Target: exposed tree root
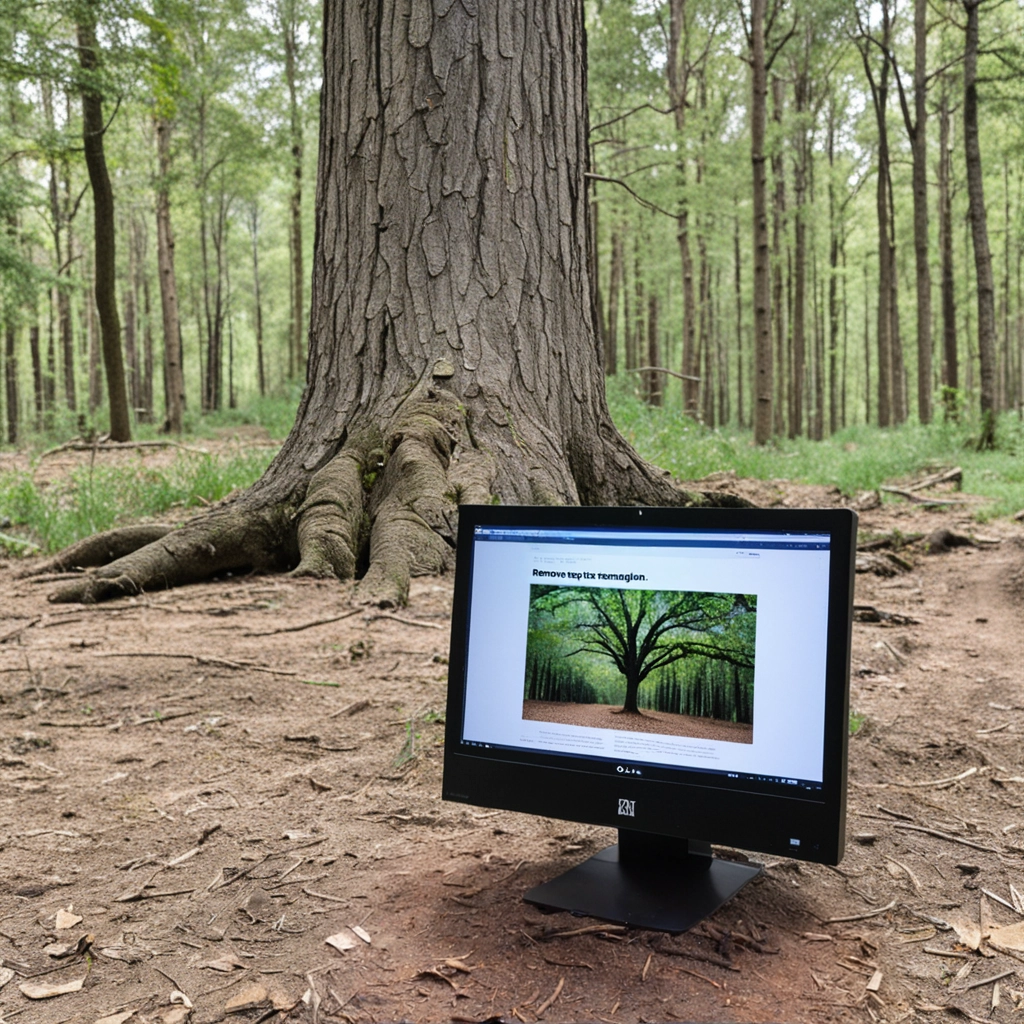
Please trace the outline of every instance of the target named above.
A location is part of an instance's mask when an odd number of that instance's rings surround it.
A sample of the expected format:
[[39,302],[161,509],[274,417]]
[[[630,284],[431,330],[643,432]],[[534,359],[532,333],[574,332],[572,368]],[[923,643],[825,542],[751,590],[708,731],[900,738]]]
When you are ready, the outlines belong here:
[[146,524],[119,528],[93,535],[67,547],[52,559],[17,574],[17,578],[25,578],[105,565],[114,560],[125,556],[165,536],[174,527],[164,524]]
[[314,468],[298,473],[287,445],[260,483],[233,500],[205,512],[179,528],[146,526],[110,531],[76,544],[33,572],[54,572],[70,567],[103,566],[50,595],[57,602],[91,602],[199,581],[225,571],[292,571],[295,576],[360,578],[358,600],[388,608],[406,603],[410,576],[443,572],[452,568],[460,502],[519,501],[525,493],[534,502],[735,507],[749,503],[730,494],[682,491],[663,473],[645,462],[614,432],[568,444],[561,465],[537,455],[516,436],[514,447],[490,423],[471,429],[468,411],[449,393],[428,379],[410,393],[391,417],[387,430],[351,430]]

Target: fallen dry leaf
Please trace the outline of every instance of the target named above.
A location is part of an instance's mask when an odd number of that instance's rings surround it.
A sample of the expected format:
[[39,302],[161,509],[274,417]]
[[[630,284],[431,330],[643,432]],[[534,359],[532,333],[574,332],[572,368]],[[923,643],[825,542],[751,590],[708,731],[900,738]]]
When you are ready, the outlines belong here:
[[237,969],[239,970],[244,969],[244,965],[239,958],[231,954],[227,954],[215,960],[203,963],[201,967],[227,973]]
[[353,938],[351,930],[346,929],[327,937],[324,942],[341,952],[354,948],[359,944]]
[[961,942],[970,949],[978,950],[982,936],[979,922],[963,917],[947,916],[946,923],[953,928]]
[[82,917],[73,913],[73,905],[69,905],[68,910],[59,909],[56,914],[56,919],[55,926],[57,930],[67,930],[81,923],[83,919]]
[[230,1013],[241,1012],[255,1007],[268,1000],[267,991],[261,984],[255,984],[244,989],[232,997],[225,1005],[225,1012]]
[[351,928],[352,932],[367,944],[371,944],[371,938],[368,932],[358,925],[356,925]]
[[1020,952],[1024,952],[1024,922],[1019,922],[1011,925],[992,928],[987,936],[993,944]]
[[189,1009],[193,1009],[193,1004],[189,997],[184,993],[176,989],[170,993],[169,1000],[170,1004],[180,1004]]
[[80,979],[62,984],[34,984],[30,982],[20,983],[18,987],[27,998],[37,1000],[47,999],[81,990],[83,986],[85,978]]
[[191,1014],[191,1008],[183,1006],[173,1006],[162,1011],[159,1018],[161,1024],[182,1024]]
[[135,1009],[105,1016],[97,1020],[94,1024],[122,1024],[135,1014]]
[[0,989],[2,989],[6,984],[12,980],[16,973],[11,969],[0,966]]

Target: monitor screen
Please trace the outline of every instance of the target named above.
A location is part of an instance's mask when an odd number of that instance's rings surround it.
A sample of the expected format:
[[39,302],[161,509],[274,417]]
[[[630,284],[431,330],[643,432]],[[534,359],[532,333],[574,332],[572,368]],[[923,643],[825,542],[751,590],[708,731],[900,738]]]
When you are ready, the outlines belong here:
[[446,738],[445,797],[687,840],[704,841],[834,863],[842,856],[853,560],[857,517],[847,510],[516,508],[465,506],[461,509]]

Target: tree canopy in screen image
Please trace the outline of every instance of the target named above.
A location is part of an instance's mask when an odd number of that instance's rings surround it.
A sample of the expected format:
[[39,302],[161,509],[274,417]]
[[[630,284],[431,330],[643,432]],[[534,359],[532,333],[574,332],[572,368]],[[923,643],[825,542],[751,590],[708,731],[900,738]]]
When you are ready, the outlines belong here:
[[619,705],[622,713],[642,715],[644,710],[752,724],[756,619],[756,595],[725,593],[533,585],[531,591],[524,700]]

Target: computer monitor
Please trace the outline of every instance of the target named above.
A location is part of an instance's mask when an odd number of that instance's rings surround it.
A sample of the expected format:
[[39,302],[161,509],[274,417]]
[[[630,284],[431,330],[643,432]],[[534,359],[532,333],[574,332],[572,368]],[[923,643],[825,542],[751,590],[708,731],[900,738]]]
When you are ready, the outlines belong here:
[[711,856],[711,843],[829,864],[839,863],[844,847],[850,646],[857,517],[848,509],[808,510],[461,506],[450,654],[443,799],[618,828],[620,841],[565,874],[526,893],[532,904],[678,933],[714,911],[762,869],[755,863]]

